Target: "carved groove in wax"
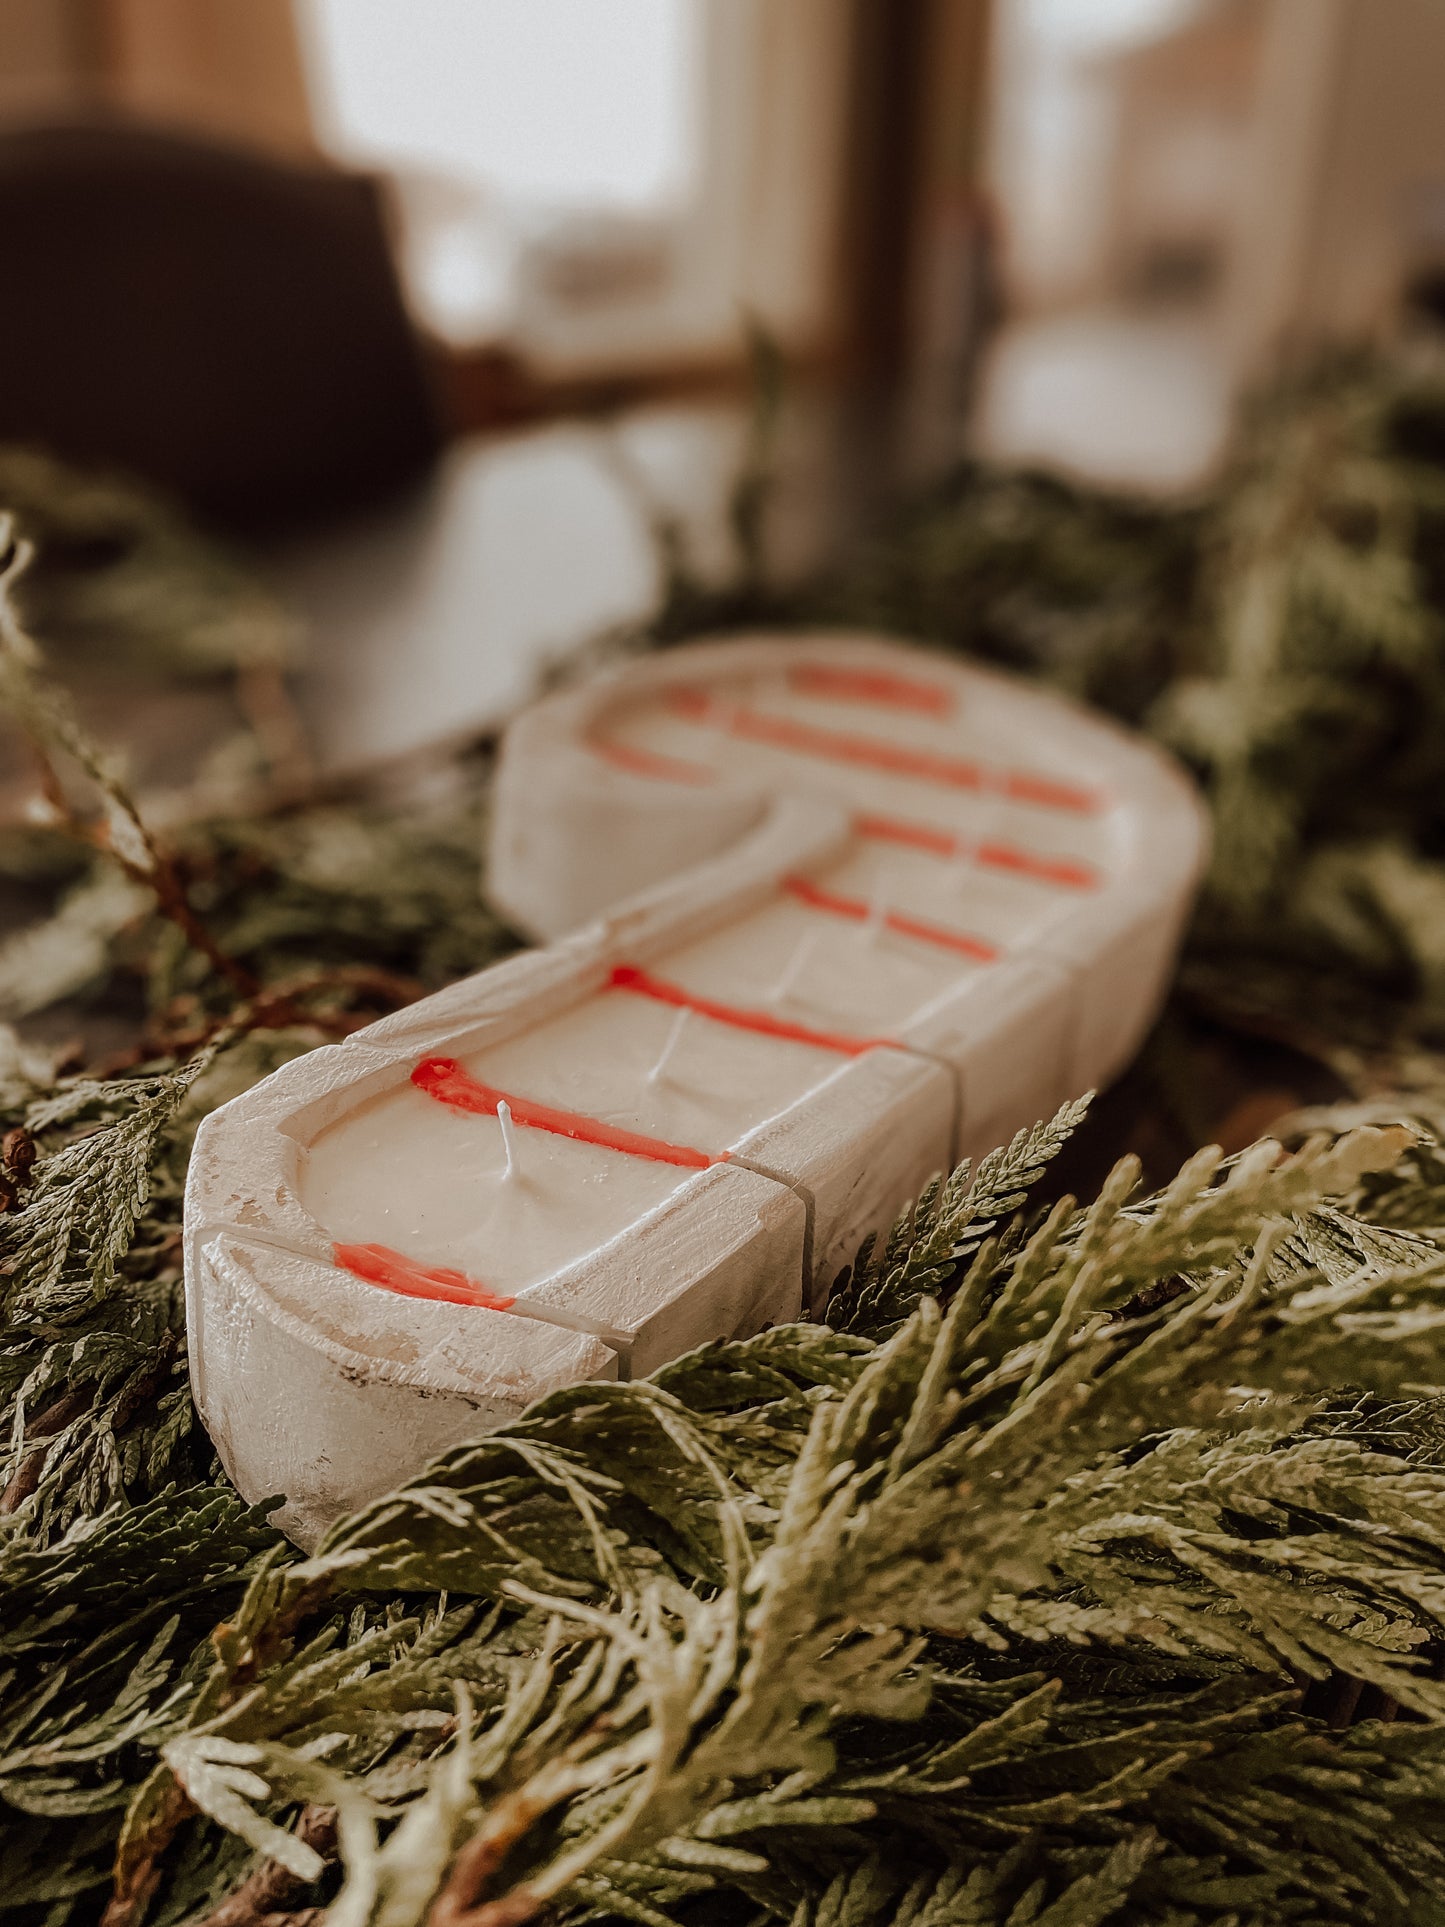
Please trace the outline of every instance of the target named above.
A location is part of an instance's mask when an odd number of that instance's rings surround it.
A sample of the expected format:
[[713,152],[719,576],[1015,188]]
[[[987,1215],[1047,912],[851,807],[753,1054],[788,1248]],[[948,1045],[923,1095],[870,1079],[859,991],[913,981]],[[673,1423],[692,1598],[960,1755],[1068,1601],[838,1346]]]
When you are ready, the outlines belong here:
[[603,1120],[500,1091],[469,1075],[454,1059],[435,1057],[421,1061],[411,1073],[411,1083],[429,1096],[460,1111],[479,1116],[496,1116],[505,1103],[515,1124],[524,1129],[536,1129],[622,1155],[683,1168],[702,1169],[728,1162],[728,1152],[712,1153],[619,1128]]
[[896,1040],[850,1036],[786,1020],[766,1011],[740,1008],[692,993],[628,964],[614,967],[608,987],[651,998],[672,1007],[692,1011],[728,1027],[785,1040],[807,1044],[845,1056],[855,1056]]
[[1099,792],[1023,768],[1010,768],[897,744],[884,739],[813,726],[788,716],[773,715],[745,704],[719,704],[704,691],[680,686],[671,693],[670,704],[677,715],[704,728],[718,729],[728,736],[841,765],[850,765],[949,789],[995,794],[1046,809],[1094,815],[1104,808],[1106,799]]
[[[1158,1007],[1204,850],[1199,805],[1172,764],[1099,718],[987,671],[864,637],[815,637],[693,644],[548,698],[520,716],[504,743],[492,811],[491,893],[522,927],[565,942],[509,961],[283,1069],[203,1124],[188,1183],[186,1276],[198,1404],[243,1495],[287,1494],[279,1522],[307,1544],[336,1512],[402,1479],[443,1443],[515,1417],[538,1392],[587,1377],[645,1370],[703,1340],[742,1335],[816,1305],[839,1267],[982,1130],[1000,1138],[1123,1066]],[[307,1424],[287,1440],[284,1402],[311,1393]],[[366,1421],[365,1386],[374,1374],[387,1412]]]

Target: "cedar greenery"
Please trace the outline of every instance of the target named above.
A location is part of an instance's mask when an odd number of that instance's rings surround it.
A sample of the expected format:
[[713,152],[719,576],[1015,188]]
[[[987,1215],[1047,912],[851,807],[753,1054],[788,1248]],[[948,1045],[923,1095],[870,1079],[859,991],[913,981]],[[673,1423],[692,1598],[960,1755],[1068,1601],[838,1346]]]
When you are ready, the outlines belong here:
[[1072,491],[1044,478],[965,467],[813,601],[828,616],[909,632],[1040,675],[1154,733],[1195,767],[1214,809],[1214,859],[1183,971],[1184,1007],[1230,1027],[1264,1034],[1308,1055],[1360,1093],[1417,1081],[1411,1060],[1445,1041],[1445,565],[1445,343],[1426,339],[1388,362],[1344,361],[1299,377],[1252,405],[1230,469],[1210,500],[1167,510]]
[[[1056,1174],[1100,1126],[1077,1104],[939,1183],[838,1285],[827,1320],[699,1350],[638,1384],[575,1387],[423,1470],[299,1556],[229,1489],[195,1420],[185,1379],[178,1214],[195,1119],[279,1061],[500,953],[514,940],[477,901],[472,861],[485,758],[461,763],[452,795],[424,804],[299,799],[287,775],[268,811],[196,814],[157,834],[43,675],[7,591],[0,678],[45,752],[51,822],[0,849],[11,878],[49,880],[56,913],[0,947],[8,1015],[131,1011],[126,1039],[81,1068],[11,1031],[0,1038],[0,1516],[0,1914],[51,1927],[330,1922],[333,1927],[518,1927],[529,1919],[810,1927],[1265,1927],[1277,1922],[1426,1923],[1445,1910],[1445,1089],[1439,792],[1445,583],[1433,577],[1445,411],[1431,367],[1339,368],[1273,400],[1216,497],[1181,511],[1141,510],[1026,477],[966,471],[789,615],[844,613],[1024,662],[1151,724],[1196,761],[1216,807],[1217,859],[1174,1011],[1146,1075],[1176,1123],[1227,1026],[1286,1043],[1331,1100],[1233,1157],[1198,1149],[1163,1183],[1126,1155],[1076,1204]],[[281,631],[232,566],[154,505],[15,459],[0,482],[53,556],[25,611],[99,610],[98,631],[143,607],[136,673],[205,673]],[[706,597],[682,580],[658,633],[708,617]]]

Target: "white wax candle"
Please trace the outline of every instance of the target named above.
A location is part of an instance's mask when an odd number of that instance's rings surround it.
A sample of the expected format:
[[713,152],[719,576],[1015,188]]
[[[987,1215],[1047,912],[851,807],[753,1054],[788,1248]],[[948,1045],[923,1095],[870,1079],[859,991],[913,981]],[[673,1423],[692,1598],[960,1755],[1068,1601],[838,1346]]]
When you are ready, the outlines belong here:
[[506,1153],[498,1118],[458,1112],[404,1083],[332,1125],[305,1152],[298,1189],[302,1202],[331,1240],[343,1244],[380,1244],[424,1265],[457,1268],[491,1291],[512,1295],[613,1238],[679,1188],[689,1174],[676,1167],[630,1158],[547,1132],[517,1129],[518,1180],[505,1183]]
[[[688,944],[667,959],[666,970],[673,979],[699,995],[728,999],[739,1006],[766,1008],[823,1029],[863,1038],[889,1038],[916,1013],[986,965],[884,930],[875,943],[861,943],[862,923],[831,916],[781,893],[776,901],[747,919]],[[785,994],[774,996],[781,982]]]
[[[324,1349],[340,1385],[374,1375],[421,1411],[433,1382],[466,1409],[513,1352],[495,1339],[522,1319],[575,1335],[558,1351],[523,1347],[539,1386],[563,1357],[593,1373],[600,1339],[625,1369],[646,1370],[688,1346],[790,1317],[957,1149],[1016,1129],[1119,1062],[1151,1017],[1200,856],[1198,808],[1159,757],[1054,701],[977,672],[883,645],[824,639],[691,649],[636,666],[614,685],[552,697],[510,734],[496,793],[494,882],[521,922],[552,933],[653,876],[757,834],[718,867],[686,875],[565,947],[445,992],[429,1029],[425,1004],[347,1045],[294,1064],[203,1126],[186,1213],[198,1399],[245,1494],[287,1489],[295,1518],[324,1519],[335,1489],[254,1434],[271,1388],[231,1383],[240,1367],[212,1337],[243,1274],[204,1260],[200,1242],[219,1225],[243,1226],[261,1249],[305,1255],[255,1283],[254,1326],[287,1361]],[[448,1358],[415,1353],[420,1331],[448,1333]],[[832,799],[772,811],[768,796]],[[364,1450],[365,1440],[338,1436],[328,1451]],[[344,1101],[347,1059],[355,1065],[356,1100]],[[493,1408],[515,1410],[520,1378]]]
[[[1113,797],[1105,768],[1080,752],[1072,717],[1044,712],[1045,727],[1020,721],[1017,704],[990,688],[944,713],[892,708],[792,688],[785,674],[737,677],[707,706],[652,693],[610,709],[598,734],[603,742],[724,781],[829,796],[856,812],[956,832],[980,845],[1002,842],[1047,856],[1111,865],[1123,826],[1109,805]],[[914,752],[940,770],[934,778],[869,765],[868,750]],[[977,786],[942,780],[942,771],[971,765]],[[790,724],[800,727],[798,742],[788,742]]]
[[[321,1134],[304,1155],[300,1192],[304,1204],[335,1242],[383,1244],[423,1263],[461,1268],[495,1291],[518,1293],[603,1245],[682,1188],[690,1170],[515,1124],[517,1181],[506,1182],[506,1151],[498,1118],[455,1111],[407,1083],[353,1112]],[[719,1154],[827,1080],[839,1066],[839,1054],[788,1039],[755,1035],[696,1015],[665,1081],[648,1077],[677,1015],[673,1006],[611,988],[489,1050],[461,1055],[461,1067],[484,1084],[671,1144]]]

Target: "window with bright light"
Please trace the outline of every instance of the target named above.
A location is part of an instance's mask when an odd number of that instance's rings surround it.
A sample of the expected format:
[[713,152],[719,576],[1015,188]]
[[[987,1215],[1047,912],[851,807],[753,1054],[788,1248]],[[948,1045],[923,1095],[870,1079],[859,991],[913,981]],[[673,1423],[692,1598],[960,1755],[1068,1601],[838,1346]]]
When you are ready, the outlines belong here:
[[539,235],[572,218],[629,230],[635,257],[638,231],[676,219],[697,189],[701,145],[696,0],[407,0],[302,0],[299,10],[316,125],[323,142],[338,158],[384,171],[398,182],[406,217],[407,272],[420,308],[443,332],[476,336],[505,322],[522,253]]
[[446,172],[513,200],[545,206],[655,207],[684,198],[696,165],[696,119],[692,99],[692,7],[687,0],[407,0],[306,0],[308,50],[318,123],[331,144],[355,156]]
[[[1248,111],[1248,48],[1256,44],[1266,10],[1259,0],[1009,0],[1000,8],[994,119],[994,174],[1007,219],[1009,276],[1016,307],[1041,309],[1116,297],[1122,261],[1140,252],[1128,229],[1150,224],[1161,234],[1176,233],[1175,252],[1182,255],[1212,226],[1223,245]],[[1238,76],[1233,98],[1227,98],[1230,71]],[[1170,45],[1186,50],[1170,66]]]

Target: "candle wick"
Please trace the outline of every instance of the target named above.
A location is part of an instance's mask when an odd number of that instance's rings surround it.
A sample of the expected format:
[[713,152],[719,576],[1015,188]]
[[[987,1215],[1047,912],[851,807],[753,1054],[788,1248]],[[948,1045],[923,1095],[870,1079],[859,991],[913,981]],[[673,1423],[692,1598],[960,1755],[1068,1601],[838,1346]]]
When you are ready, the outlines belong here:
[[506,1160],[501,1182],[505,1184],[520,1181],[520,1170],[517,1152],[516,1131],[510,1106],[505,1100],[498,1100],[496,1113],[501,1131]]
[[646,1076],[646,1082],[651,1086],[664,1080],[667,1069],[679,1043],[691,1012],[690,1007],[684,1006],[679,1009],[669,1030],[659,1055]]
[[865,920],[860,933],[861,939],[866,944],[875,944],[886,926],[887,912],[886,879],[880,876]]
[[816,931],[806,931],[800,938],[790,958],[772,988],[767,994],[767,1001],[776,1006],[787,998],[799,977],[814,948],[820,933]]

